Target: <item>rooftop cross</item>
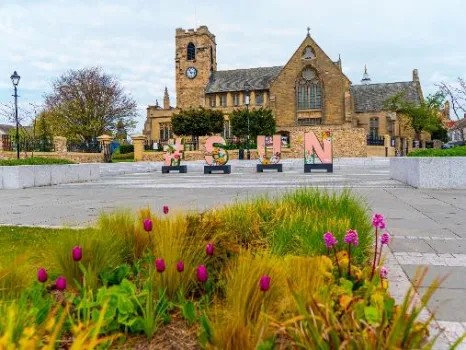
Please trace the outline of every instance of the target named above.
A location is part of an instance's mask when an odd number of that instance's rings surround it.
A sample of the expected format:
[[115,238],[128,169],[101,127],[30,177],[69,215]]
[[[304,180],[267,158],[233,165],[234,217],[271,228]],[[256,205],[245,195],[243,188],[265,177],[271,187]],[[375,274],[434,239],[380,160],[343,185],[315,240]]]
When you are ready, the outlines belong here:
[[308,25],[307,30],[307,35],[310,36],[310,31],[311,29]]

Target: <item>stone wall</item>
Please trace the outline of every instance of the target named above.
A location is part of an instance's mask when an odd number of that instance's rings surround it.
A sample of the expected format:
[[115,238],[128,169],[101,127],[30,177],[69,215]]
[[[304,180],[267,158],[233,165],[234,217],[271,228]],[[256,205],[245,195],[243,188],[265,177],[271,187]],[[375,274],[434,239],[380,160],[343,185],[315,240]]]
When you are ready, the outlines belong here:
[[[368,146],[370,145],[366,146],[367,150],[367,157],[384,157],[386,156],[385,151],[385,146]],[[388,157],[394,157],[395,155],[395,148],[393,147],[388,147]]]

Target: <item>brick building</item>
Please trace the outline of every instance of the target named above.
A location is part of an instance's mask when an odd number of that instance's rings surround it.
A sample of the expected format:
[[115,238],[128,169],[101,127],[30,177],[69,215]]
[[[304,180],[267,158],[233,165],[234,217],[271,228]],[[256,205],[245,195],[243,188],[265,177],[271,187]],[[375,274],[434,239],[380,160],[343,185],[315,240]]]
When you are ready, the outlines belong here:
[[217,71],[217,47],[216,38],[205,25],[195,29],[176,29],[176,48],[175,63],[177,108],[170,106],[170,98],[166,88],[162,107],[158,103],[148,107],[144,133],[149,140],[165,140],[173,136],[170,121],[172,115],[182,109],[193,107],[215,108],[225,112],[225,137],[231,137],[227,113],[235,109],[244,108],[244,94],[246,83],[250,86],[250,108],[271,108],[276,119],[277,132],[288,135],[294,131],[306,128],[354,129],[363,128],[367,136],[376,141],[386,135],[408,137],[414,135],[400,123],[397,114],[382,110],[384,101],[394,95],[402,92],[409,101],[416,102],[423,98],[418,72],[414,68],[411,80],[404,82],[372,84],[366,68],[360,84],[354,85],[343,72],[341,59],[334,61],[327,55],[308,33],[303,41],[284,66]]

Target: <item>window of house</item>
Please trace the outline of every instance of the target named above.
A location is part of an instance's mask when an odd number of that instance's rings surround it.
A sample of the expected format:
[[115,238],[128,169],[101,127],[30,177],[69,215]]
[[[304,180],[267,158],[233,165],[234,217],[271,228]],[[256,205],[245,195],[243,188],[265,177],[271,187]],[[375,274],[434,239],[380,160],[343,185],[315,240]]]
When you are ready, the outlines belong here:
[[314,70],[308,68],[303,71],[302,76],[298,79],[296,83],[297,99],[297,106],[298,110],[318,110],[322,109],[322,91],[321,84]]
[[262,105],[264,100],[263,92],[256,92],[256,96],[255,94],[256,100],[256,104],[258,105]]
[[222,107],[226,107],[227,105],[227,96],[226,94],[222,94],[221,96],[220,94],[220,106]]
[[230,122],[229,120],[225,120],[224,123],[224,138],[229,138],[231,137],[230,132]]
[[196,49],[194,44],[191,42],[190,42],[187,47],[187,60],[191,60],[189,61],[195,60],[196,53]]
[[233,106],[237,106],[239,105],[240,97],[239,93],[234,93],[233,96]]
[[372,117],[374,118],[370,118],[369,131],[369,137],[372,139],[378,139],[379,135],[379,118],[377,117]]
[[320,118],[299,118],[298,121],[298,126],[314,125],[318,125],[322,123],[322,119]]
[[169,123],[161,123],[160,126],[160,141],[166,141],[173,137],[173,132],[171,129],[171,124]]
[[209,103],[210,107],[216,107],[216,97],[215,95],[213,96],[209,96]]

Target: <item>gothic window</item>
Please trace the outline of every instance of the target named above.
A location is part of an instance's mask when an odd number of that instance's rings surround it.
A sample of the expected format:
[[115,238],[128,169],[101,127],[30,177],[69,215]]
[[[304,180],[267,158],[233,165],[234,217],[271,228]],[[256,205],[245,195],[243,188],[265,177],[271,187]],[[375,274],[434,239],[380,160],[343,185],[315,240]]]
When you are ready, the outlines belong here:
[[309,68],[303,71],[302,76],[298,79],[296,83],[297,99],[297,108],[299,111],[306,110],[322,110],[322,92],[321,83],[318,78],[315,71]]
[[262,105],[264,100],[263,93],[264,92],[256,92],[255,96],[256,98],[256,105]]
[[304,51],[302,59],[312,59],[316,58],[315,52],[313,48],[311,46],[307,46]]
[[240,97],[239,93],[234,93],[233,96],[233,106],[239,106]]
[[173,132],[171,129],[171,124],[169,123],[161,123],[160,126],[160,141],[166,141],[173,137]]
[[187,60],[191,61],[194,60],[195,60],[196,53],[196,49],[194,44],[191,42],[190,42],[187,47]]
[[372,139],[378,139],[379,135],[379,118],[377,117],[372,117],[374,118],[370,118],[369,133],[369,137]]

